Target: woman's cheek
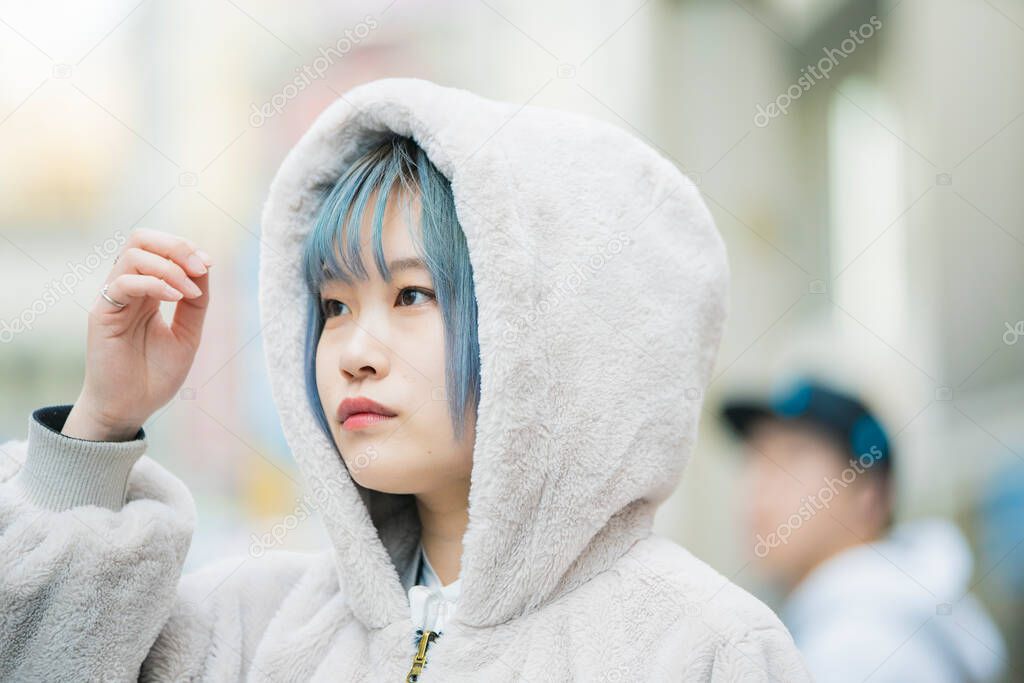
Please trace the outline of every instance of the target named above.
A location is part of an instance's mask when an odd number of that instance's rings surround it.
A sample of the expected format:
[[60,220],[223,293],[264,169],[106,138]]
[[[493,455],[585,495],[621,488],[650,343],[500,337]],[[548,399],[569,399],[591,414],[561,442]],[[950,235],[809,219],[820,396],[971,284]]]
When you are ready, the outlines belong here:
[[445,390],[446,361],[443,338],[439,342],[431,336],[419,337],[422,342],[409,344],[402,357],[408,358],[411,366],[407,375],[407,382],[413,393],[417,394],[420,401],[444,399]]

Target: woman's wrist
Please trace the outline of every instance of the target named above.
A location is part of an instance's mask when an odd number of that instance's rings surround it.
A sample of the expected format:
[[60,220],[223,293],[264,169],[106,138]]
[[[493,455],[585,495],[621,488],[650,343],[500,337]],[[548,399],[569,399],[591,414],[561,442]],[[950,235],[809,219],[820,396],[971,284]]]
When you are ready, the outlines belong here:
[[130,421],[118,421],[99,417],[89,408],[87,403],[77,401],[73,406],[61,430],[62,434],[74,438],[91,441],[100,441],[117,442],[134,440],[141,426]]

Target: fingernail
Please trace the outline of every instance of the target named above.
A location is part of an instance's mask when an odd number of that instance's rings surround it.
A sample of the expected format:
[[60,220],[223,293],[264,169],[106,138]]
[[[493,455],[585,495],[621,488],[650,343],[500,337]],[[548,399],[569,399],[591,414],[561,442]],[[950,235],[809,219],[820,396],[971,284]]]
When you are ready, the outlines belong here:
[[182,293],[169,285],[165,285],[165,289],[168,295],[172,297],[176,300],[182,298]]
[[193,282],[189,281],[188,283],[188,289],[190,293],[194,296],[199,296],[202,294],[202,290]]
[[207,266],[213,266],[212,259],[208,253],[202,250],[197,250],[196,253],[203,261]]
[[199,274],[203,274],[207,272],[207,268],[197,254],[195,253],[189,255],[187,262],[189,266],[192,270],[199,271]]

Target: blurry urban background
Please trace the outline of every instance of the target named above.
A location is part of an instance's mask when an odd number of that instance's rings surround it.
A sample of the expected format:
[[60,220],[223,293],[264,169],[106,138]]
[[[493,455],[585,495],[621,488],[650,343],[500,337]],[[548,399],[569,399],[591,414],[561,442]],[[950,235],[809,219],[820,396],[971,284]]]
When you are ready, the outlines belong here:
[[[185,570],[229,554],[244,554],[291,518],[276,547],[308,550],[325,543],[280,429],[266,376],[256,298],[260,211],[271,179],[284,154],[325,107],[352,86],[384,76],[418,76],[499,99],[567,109],[606,119],[652,144],[698,184],[727,244],[732,270],[731,310],[694,456],[680,487],[659,513],[657,528],[775,607],[779,598],[751,569],[751,545],[740,520],[738,447],[716,418],[716,406],[734,391],[768,390],[783,376],[808,370],[857,390],[878,409],[894,437],[899,459],[899,519],[938,514],[959,524],[976,554],[972,585],[1004,631],[1019,675],[1024,638],[1024,76],[1024,3],[1019,0],[787,0],[443,1],[315,2],[126,0],[102,2],[0,3],[0,440],[24,437],[33,408],[74,401],[82,382],[87,314],[125,234],[140,226],[189,236],[214,257],[212,305],[198,359],[180,395],[146,424],[150,455],[178,475],[194,493],[201,516]],[[52,297],[53,281],[65,282],[64,294]]]

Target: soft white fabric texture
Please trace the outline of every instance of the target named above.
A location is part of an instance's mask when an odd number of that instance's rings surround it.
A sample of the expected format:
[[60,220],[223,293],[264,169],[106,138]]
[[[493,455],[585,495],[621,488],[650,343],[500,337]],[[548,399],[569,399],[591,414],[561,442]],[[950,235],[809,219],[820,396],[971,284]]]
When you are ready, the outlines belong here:
[[305,399],[302,363],[306,305],[300,267],[301,249],[320,195],[353,159],[367,133],[389,130],[414,137],[450,181],[469,248],[479,311],[482,387],[457,611],[430,649],[421,681],[809,680],[791,637],[772,611],[678,545],[651,534],[652,515],[674,488],[693,450],[701,404],[726,316],[728,269],[724,245],[695,186],[655,151],[615,125],[547,108],[505,103],[417,79],[385,79],[354,88],[327,108],[289,153],[274,179],[263,211],[259,295],[264,344],[275,400],[289,445],[322,516],[333,547],[311,556],[273,551],[259,558],[231,558],[175,582],[190,539],[194,512],[186,487],[145,455],[130,473],[125,506],[117,511],[85,505],[56,513],[24,500],[17,485],[0,489],[2,634],[20,639],[0,646],[6,671],[40,673],[55,681],[112,668],[146,680],[403,681],[414,653],[414,630],[402,577],[418,550],[420,531],[412,498],[368,491],[353,482],[333,444],[320,432]]

